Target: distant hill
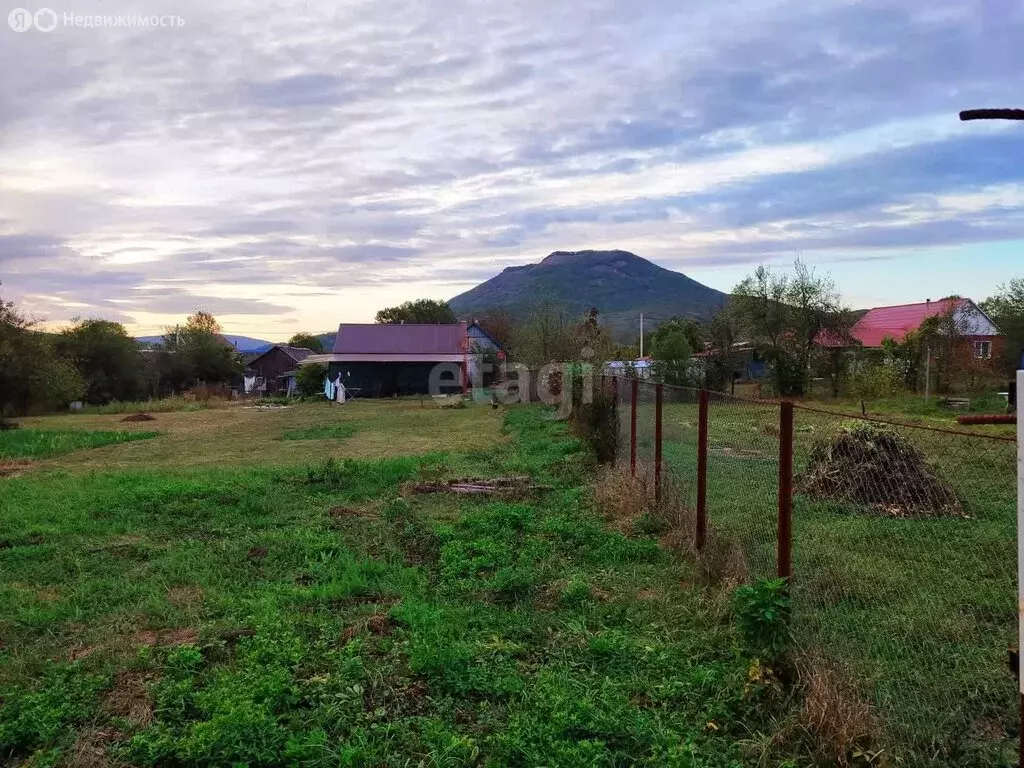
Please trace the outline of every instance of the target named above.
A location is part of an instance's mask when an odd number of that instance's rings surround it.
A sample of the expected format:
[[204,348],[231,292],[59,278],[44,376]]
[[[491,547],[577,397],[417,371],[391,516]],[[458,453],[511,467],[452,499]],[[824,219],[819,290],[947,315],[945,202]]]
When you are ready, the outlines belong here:
[[499,307],[521,317],[539,303],[555,304],[571,314],[582,314],[592,307],[599,309],[601,322],[609,326],[618,335],[636,332],[640,312],[650,316],[652,328],[661,320],[677,315],[701,319],[708,318],[723,306],[726,294],[702,284],[681,273],[663,268],[630,252],[621,250],[599,251],[588,250],[576,252],[555,251],[537,264],[507,268],[498,275],[450,300],[451,308],[462,318],[471,319],[473,313]]
[[[274,343],[269,341],[238,335],[224,334],[224,338],[234,345],[239,352],[248,353],[261,353],[269,349]],[[136,341],[143,343],[160,345],[164,337],[160,336],[144,336],[142,337],[136,337]]]

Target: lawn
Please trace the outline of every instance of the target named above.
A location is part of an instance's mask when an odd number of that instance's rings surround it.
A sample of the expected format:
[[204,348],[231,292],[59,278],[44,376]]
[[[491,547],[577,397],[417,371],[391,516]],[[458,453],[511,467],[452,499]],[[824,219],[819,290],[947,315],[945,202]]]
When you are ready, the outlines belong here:
[[[926,766],[1015,765],[1018,710],[1015,681],[1007,667],[1007,649],[1016,645],[1015,576],[1016,507],[1015,444],[917,429],[900,430],[924,454],[930,467],[953,489],[962,506],[962,516],[896,518],[838,499],[824,499],[797,492],[793,515],[793,628],[800,652],[849,703],[859,701],[867,706],[854,719],[890,759]],[[712,566],[737,579],[771,575],[775,570],[778,473],[778,407],[713,397],[709,411],[708,508]],[[685,508],[696,504],[697,408],[689,402],[667,402],[664,417],[665,480]],[[795,471],[798,479],[816,442],[830,442],[844,426],[843,418],[797,410],[795,414]],[[641,402],[638,452],[649,461],[653,444],[653,407]]]
[[324,458],[379,458],[417,455],[435,451],[488,450],[507,439],[501,434],[502,414],[487,408],[473,408],[457,419],[451,418],[449,410],[439,408],[429,399],[410,398],[391,401],[356,400],[345,406],[311,402],[282,408],[260,408],[237,404],[226,407],[187,411],[155,412],[153,422],[124,422],[124,414],[71,414],[24,419],[23,425],[32,429],[101,431],[160,432],[157,439],[70,454],[53,463],[67,469],[130,470],[137,467],[160,468],[172,470],[233,466],[292,466]]
[[[324,765],[756,766],[773,727],[766,714],[784,705],[774,686],[749,679],[750,663],[740,651],[725,602],[696,586],[692,569],[646,534],[612,531],[589,502],[590,461],[578,442],[542,408],[436,410],[401,401],[263,411],[228,409],[160,414],[145,426],[159,437],[45,458],[20,475],[0,480],[0,759],[31,765]],[[547,488],[531,499],[511,500],[408,494],[403,484],[420,479],[527,474]],[[138,429],[111,416],[83,415],[30,421],[34,428]]]
[[99,431],[32,429],[0,430],[0,459],[35,459],[50,458],[81,450],[111,445],[118,445],[154,437],[159,433],[148,431]]

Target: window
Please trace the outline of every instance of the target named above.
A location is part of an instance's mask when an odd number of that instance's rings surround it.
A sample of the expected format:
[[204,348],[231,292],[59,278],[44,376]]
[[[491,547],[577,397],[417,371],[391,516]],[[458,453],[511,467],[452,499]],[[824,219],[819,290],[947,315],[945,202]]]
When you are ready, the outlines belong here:
[[979,359],[991,359],[991,341],[974,341],[974,358]]

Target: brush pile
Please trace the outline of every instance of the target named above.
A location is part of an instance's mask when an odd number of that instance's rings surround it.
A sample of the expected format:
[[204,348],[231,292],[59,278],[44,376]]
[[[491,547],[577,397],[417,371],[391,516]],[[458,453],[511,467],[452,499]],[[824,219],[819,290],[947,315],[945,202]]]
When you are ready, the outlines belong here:
[[855,421],[845,425],[839,435],[830,441],[820,441],[812,448],[805,471],[796,478],[796,491],[807,496],[851,502],[887,516],[905,518],[913,517],[964,516],[962,507],[952,487],[934,471],[919,449],[893,428],[876,423]]

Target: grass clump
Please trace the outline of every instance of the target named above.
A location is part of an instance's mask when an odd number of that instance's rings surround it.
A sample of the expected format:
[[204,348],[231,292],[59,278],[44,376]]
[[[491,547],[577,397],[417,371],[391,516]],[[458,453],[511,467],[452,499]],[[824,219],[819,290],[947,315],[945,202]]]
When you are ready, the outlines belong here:
[[281,436],[281,440],[337,440],[346,439],[356,434],[358,427],[355,423],[349,422],[314,425],[302,428],[285,430]]
[[0,431],[0,459],[41,459],[54,457],[81,450],[124,443],[156,437],[158,432],[123,431],[45,430],[22,428],[24,429]]

